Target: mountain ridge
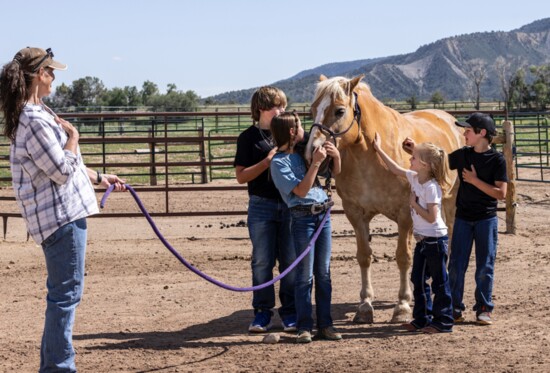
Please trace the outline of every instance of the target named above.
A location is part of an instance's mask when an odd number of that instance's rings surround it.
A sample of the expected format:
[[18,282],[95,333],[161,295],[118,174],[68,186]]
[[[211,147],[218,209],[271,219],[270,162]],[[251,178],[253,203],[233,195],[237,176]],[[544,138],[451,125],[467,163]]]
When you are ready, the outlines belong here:
[[[480,86],[481,99],[499,99],[501,90],[496,63],[500,58],[510,71],[514,71],[521,67],[533,65],[542,65],[550,62],[550,18],[543,18],[510,31],[497,31],[479,32],[447,37],[419,47],[415,52],[384,57],[329,63],[299,72],[289,78],[277,81],[271,84],[284,90],[291,102],[310,102],[313,97],[316,82],[321,74],[331,77],[336,75],[351,77],[361,74],[365,75],[364,81],[369,84],[374,95],[383,100],[402,100],[413,96],[425,100],[438,90],[446,100],[473,100],[472,70],[483,68],[487,74]],[[227,92],[206,98],[209,102],[247,104],[257,87]]]

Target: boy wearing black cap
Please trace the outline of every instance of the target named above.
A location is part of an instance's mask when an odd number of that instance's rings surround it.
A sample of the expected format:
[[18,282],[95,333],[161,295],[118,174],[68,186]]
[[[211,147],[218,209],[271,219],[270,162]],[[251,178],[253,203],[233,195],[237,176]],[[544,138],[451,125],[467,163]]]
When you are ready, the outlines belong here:
[[[453,307],[453,315],[455,322],[465,321],[462,312],[466,309],[463,300],[465,275],[474,241],[475,245],[476,268],[475,277],[476,284],[474,309],[477,323],[481,325],[492,325],[491,313],[494,307],[492,295],[498,231],[497,208],[497,200],[506,199],[507,179],[506,165],[503,155],[490,147],[496,132],[495,122],[489,114],[473,113],[463,122],[454,122],[458,126],[463,127],[466,146],[449,154],[449,167],[457,170],[460,182],[456,203],[457,207],[452,237],[449,267],[449,275]],[[403,143],[404,150],[411,152],[415,142],[408,138]]]

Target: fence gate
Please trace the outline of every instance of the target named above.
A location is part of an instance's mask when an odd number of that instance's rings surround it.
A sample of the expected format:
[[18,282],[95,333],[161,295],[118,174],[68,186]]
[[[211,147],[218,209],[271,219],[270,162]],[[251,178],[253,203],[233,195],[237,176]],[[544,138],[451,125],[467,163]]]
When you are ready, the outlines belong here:
[[544,182],[546,183],[550,182],[550,164],[549,141],[550,128],[549,127],[549,115],[534,113],[526,117],[526,113],[513,113],[509,116],[514,125],[515,162],[516,174],[517,180],[526,181]]

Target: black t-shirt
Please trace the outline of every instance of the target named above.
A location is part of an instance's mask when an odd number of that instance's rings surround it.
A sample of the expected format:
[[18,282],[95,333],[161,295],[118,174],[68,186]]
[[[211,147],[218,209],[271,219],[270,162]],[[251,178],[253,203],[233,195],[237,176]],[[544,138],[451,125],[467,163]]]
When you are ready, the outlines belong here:
[[456,203],[457,208],[456,213],[456,217],[469,221],[474,221],[481,220],[496,216],[497,208],[497,200],[481,191],[473,185],[463,181],[462,172],[464,168],[471,170],[471,164],[475,168],[478,178],[488,184],[495,185],[495,181],[507,182],[506,163],[503,155],[492,148],[484,153],[478,153],[474,151],[473,147],[464,147],[449,154],[449,165],[452,170],[457,169],[460,182],[460,186],[458,192]]
[[[261,130],[257,127],[253,125],[240,134],[237,141],[237,149],[234,162],[234,166],[250,167],[265,159],[272,148],[268,141],[271,137],[270,131],[266,130]],[[249,195],[255,195],[260,197],[281,200],[282,199],[269,174],[269,168],[254,179],[247,183]],[[259,132],[263,131],[264,136]]]

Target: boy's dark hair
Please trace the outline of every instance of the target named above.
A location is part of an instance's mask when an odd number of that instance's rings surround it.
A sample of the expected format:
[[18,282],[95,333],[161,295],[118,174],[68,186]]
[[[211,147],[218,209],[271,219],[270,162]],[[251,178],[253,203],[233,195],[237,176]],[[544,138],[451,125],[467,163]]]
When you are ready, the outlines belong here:
[[[490,133],[490,132],[486,130],[486,134],[485,134],[484,138],[487,139],[488,143],[491,144],[493,140],[494,136],[494,135]],[[472,129],[475,134],[479,134],[481,132],[482,128],[473,127]]]
[[270,86],[263,86],[256,90],[253,95],[251,99],[251,107],[252,119],[256,122],[258,122],[260,118],[260,110],[265,111],[271,110],[272,108],[281,106],[286,107],[287,103],[287,99],[285,93],[280,89],[276,87]]
[[496,134],[496,126],[492,115],[479,112],[475,112],[468,116],[468,118],[464,121],[455,121],[455,124],[461,127],[467,128],[471,128],[475,134],[479,134],[482,129],[486,129],[486,135],[483,137],[488,140],[489,144],[491,144],[493,139]]
[[286,112],[272,118],[270,126],[271,133],[274,140],[276,146],[280,147],[286,144],[290,144],[292,139],[290,133],[291,128],[297,129],[300,122],[299,118],[295,111],[291,112]]

